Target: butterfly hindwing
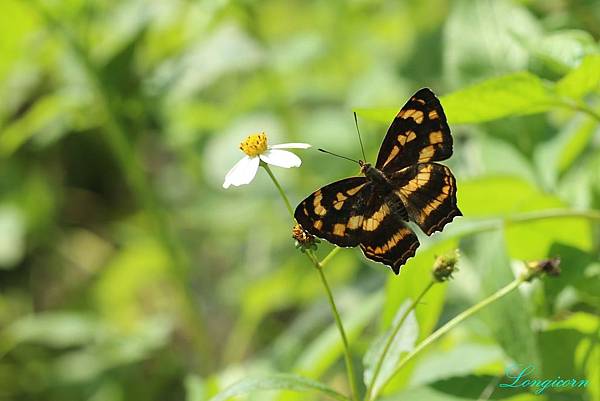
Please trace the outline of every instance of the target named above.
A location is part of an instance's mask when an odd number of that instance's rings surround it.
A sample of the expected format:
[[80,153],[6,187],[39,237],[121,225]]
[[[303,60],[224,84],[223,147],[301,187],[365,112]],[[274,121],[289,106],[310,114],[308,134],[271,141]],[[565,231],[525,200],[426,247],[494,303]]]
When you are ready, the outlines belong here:
[[456,190],[456,181],[449,168],[443,165],[435,163],[423,163],[410,166],[392,174],[390,180],[397,196],[399,196],[406,209],[409,218],[415,222],[428,236],[437,231],[441,231],[446,224],[452,221],[454,217],[463,215],[457,207]]
[[367,258],[388,265],[397,274],[407,259],[413,256],[419,244],[417,237],[403,221],[403,216],[399,211],[403,206],[399,205],[399,198],[392,194],[384,196],[373,189],[372,184],[363,177],[352,177],[328,185],[316,191],[299,204],[295,211],[295,218],[306,231],[339,246],[350,247],[359,245]]
[[423,88],[413,95],[397,114],[387,132],[381,146],[375,167],[385,172],[390,173],[414,164],[445,160],[451,156],[453,142],[444,112],[439,101],[432,91],[427,88]]
[[415,254],[419,242],[413,231],[403,222],[403,218],[396,205],[398,198],[391,194],[382,197],[374,191],[365,211],[363,223],[363,233],[360,243],[361,249],[366,257],[377,262],[383,263],[391,267],[395,274],[399,274],[400,268],[406,261]]
[[294,216],[297,221],[306,231],[318,237],[323,238],[336,245],[344,247],[353,247],[359,245],[363,224],[363,215],[366,203],[369,198],[371,185],[365,177],[351,177],[333,183],[323,187],[310,195],[297,206]]

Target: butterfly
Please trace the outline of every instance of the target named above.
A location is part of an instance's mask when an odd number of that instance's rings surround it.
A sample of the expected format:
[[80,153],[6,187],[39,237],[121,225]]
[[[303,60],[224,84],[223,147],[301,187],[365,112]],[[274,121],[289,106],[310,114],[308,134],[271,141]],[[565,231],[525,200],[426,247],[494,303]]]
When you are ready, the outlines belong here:
[[298,223],[309,233],[341,247],[360,247],[366,257],[389,266],[397,274],[408,259],[414,255],[419,245],[418,238],[406,222],[412,221],[428,236],[443,229],[446,224],[462,214],[457,206],[455,178],[449,168],[436,162],[447,159],[452,155],[453,142],[444,112],[439,101],[430,89],[424,88],[416,92],[397,114],[388,130],[380,148],[375,166],[359,160],[362,176],[346,178],[320,188],[305,199],[296,207],[294,215]]

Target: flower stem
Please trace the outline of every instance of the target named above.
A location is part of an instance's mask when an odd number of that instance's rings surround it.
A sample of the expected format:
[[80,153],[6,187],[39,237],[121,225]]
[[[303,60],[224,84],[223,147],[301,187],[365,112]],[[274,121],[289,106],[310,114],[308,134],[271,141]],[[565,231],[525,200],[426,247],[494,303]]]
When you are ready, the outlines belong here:
[[500,216],[491,218],[475,219],[472,221],[481,221],[480,225],[466,231],[462,232],[460,236],[471,235],[497,229],[503,226],[517,225],[532,222],[552,219],[571,218],[575,218],[584,219],[592,221],[600,221],[600,212],[593,210],[549,209],[523,212],[505,216]]
[[322,269],[322,261],[320,264],[311,251],[307,251],[307,254],[310,253],[310,258],[319,274],[323,285],[326,291],[329,303],[339,332],[343,343],[348,378],[352,394],[351,400],[358,400],[358,390],[355,373],[348,341],[341,319],[340,315],[336,306],[332,292]]
[[294,213],[288,198],[287,197],[281,186],[275,177],[268,164],[261,161],[260,163],[261,165],[266,171],[270,177],[274,184],[278,190],[285,204],[292,219],[294,219]]
[[321,261],[319,264],[319,267],[323,268],[342,248],[335,246]]
[[371,395],[373,392],[377,378],[389,349],[400,329],[409,315],[416,307],[429,290],[431,289],[436,282],[432,279],[423,290],[415,299],[403,314],[393,329],[384,347],[381,355],[376,364],[372,378],[367,388],[365,396],[365,400],[368,401],[372,399]]
[[600,220],[600,212],[593,210],[577,210],[547,209],[521,213],[505,217],[504,220],[506,224],[515,224],[540,220],[556,218],[583,218],[591,220]]
[[[339,251],[340,247],[336,247],[320,262],[311,250],[307,250],[305,253],[312,263],[319,274],[322,283],[325,289],[331,309],[333,315],[344,346],[344,354],[348,378],[352,394],[351,400],[358,400],[358,390],[351,355],[347,338],[331,289],[321,268]],[[285,193],[269,167],[266,163],[261,162],[262,167],[266,170],[274,184],[277,188],[293,220],[294,220],[294,214],[290,203]]]
[[561,106],[575,110],[587,114],[593,118],[600,122],[600,114],[583,101],[574,101],[566,100],[559,103],[559,106]]
[[[526,275],[521,275],[510,283],[493,294],[476,304],[456,316],[421,342],[418,346],[404,357],[400,362],[392,374],[381,387],[382,390],[390,381],[393,377],[401,371],[403,367],[417,355],[434,342],[455,327],[460,323],[476,313],[488,305],[500,299],[521,285],[526,279]],[[378,391],[374,391],[371,400],[376,399]]]

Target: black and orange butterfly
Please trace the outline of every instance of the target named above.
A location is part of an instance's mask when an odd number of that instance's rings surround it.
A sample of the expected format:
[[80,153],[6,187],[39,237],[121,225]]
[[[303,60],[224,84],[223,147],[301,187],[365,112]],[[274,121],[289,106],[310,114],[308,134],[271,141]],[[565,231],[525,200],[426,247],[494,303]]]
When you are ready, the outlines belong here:
[[354,247],[359,245],[366,257],[391,267],[395,274],[399,274],[400,268],[414,254],[419,244],[417,237],[405,222],[413,221],[428,235],[440,230],[455,217],[463,215],[457,207],[455,178],[448,167],[434,162],[448,159],[452,154],[452,137],[441,104],[431,90],[424,88],[413,95],[396,116],[387,132],[380,149],[375,167],[363,161],[359,161],[363,176],[347,178],[322,187],[302,201],[295,210],[295,218],[302,227],[311,234],[342,247]]

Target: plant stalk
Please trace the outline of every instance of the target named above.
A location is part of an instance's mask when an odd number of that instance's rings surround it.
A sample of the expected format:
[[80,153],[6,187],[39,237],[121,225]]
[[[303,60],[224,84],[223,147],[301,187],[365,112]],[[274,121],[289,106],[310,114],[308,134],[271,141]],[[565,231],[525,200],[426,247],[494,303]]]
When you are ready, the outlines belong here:
[[260,164],[266,171],[270,177],[280,194],[292,219],[294,220],[294,213],[288,198],[283,189],[276,178],[275,177],[268,164],[261,161]]
[[378,360],[371,380],[368,385],[365,397],[365,401],[372,400],[371,394],[373,393],[376,381],[386,356],[395,338],[406,319],[421,301],[426,294],[433,286],[436,282],[432,279],[419,295],[414,300],[403,314],[393,329],[384,347],[382,354]]
[[[526,279],[526,275],[522,275],[493,294],[476,304],[456,316],[421,342],[415,349],[407,354],[399,363],[393,373],[381,387],[381,391],[387,386],[393,377],[401,371],[403,367],[417,355],[430,345],[459,324],[488,305],[500,299],[520,286]],[[378,391],[374,391],[371,400],[377,399]]]
[[[350,399],[354,401],[358,400],[358,390],[354,368],[347,338],[331,289],[321,268],[338,252],[339,248],[336,247],[320,262],[311,250],[307,250],[305,253],[312,263],[319,274],[321,281],[326,292],[330,307],[344,346],[344,355],[347,373],[352,395]],[[293,221],[295,221],[293,210],[287,196],[269,167],[266,163],[260,163],[267,172],[280,194]]]
[[333,295],[327,281],[322,269],[318,264],[314,266],[319,273],[321,280],[326,291],[329,303],[344,346],[344,355],[347,369],[347,373],[352,395],[351,400],[358,400],[358,389],[356,381],[356,377],[349,345],[345,331],[342,322],[341,318],[336,306]]

